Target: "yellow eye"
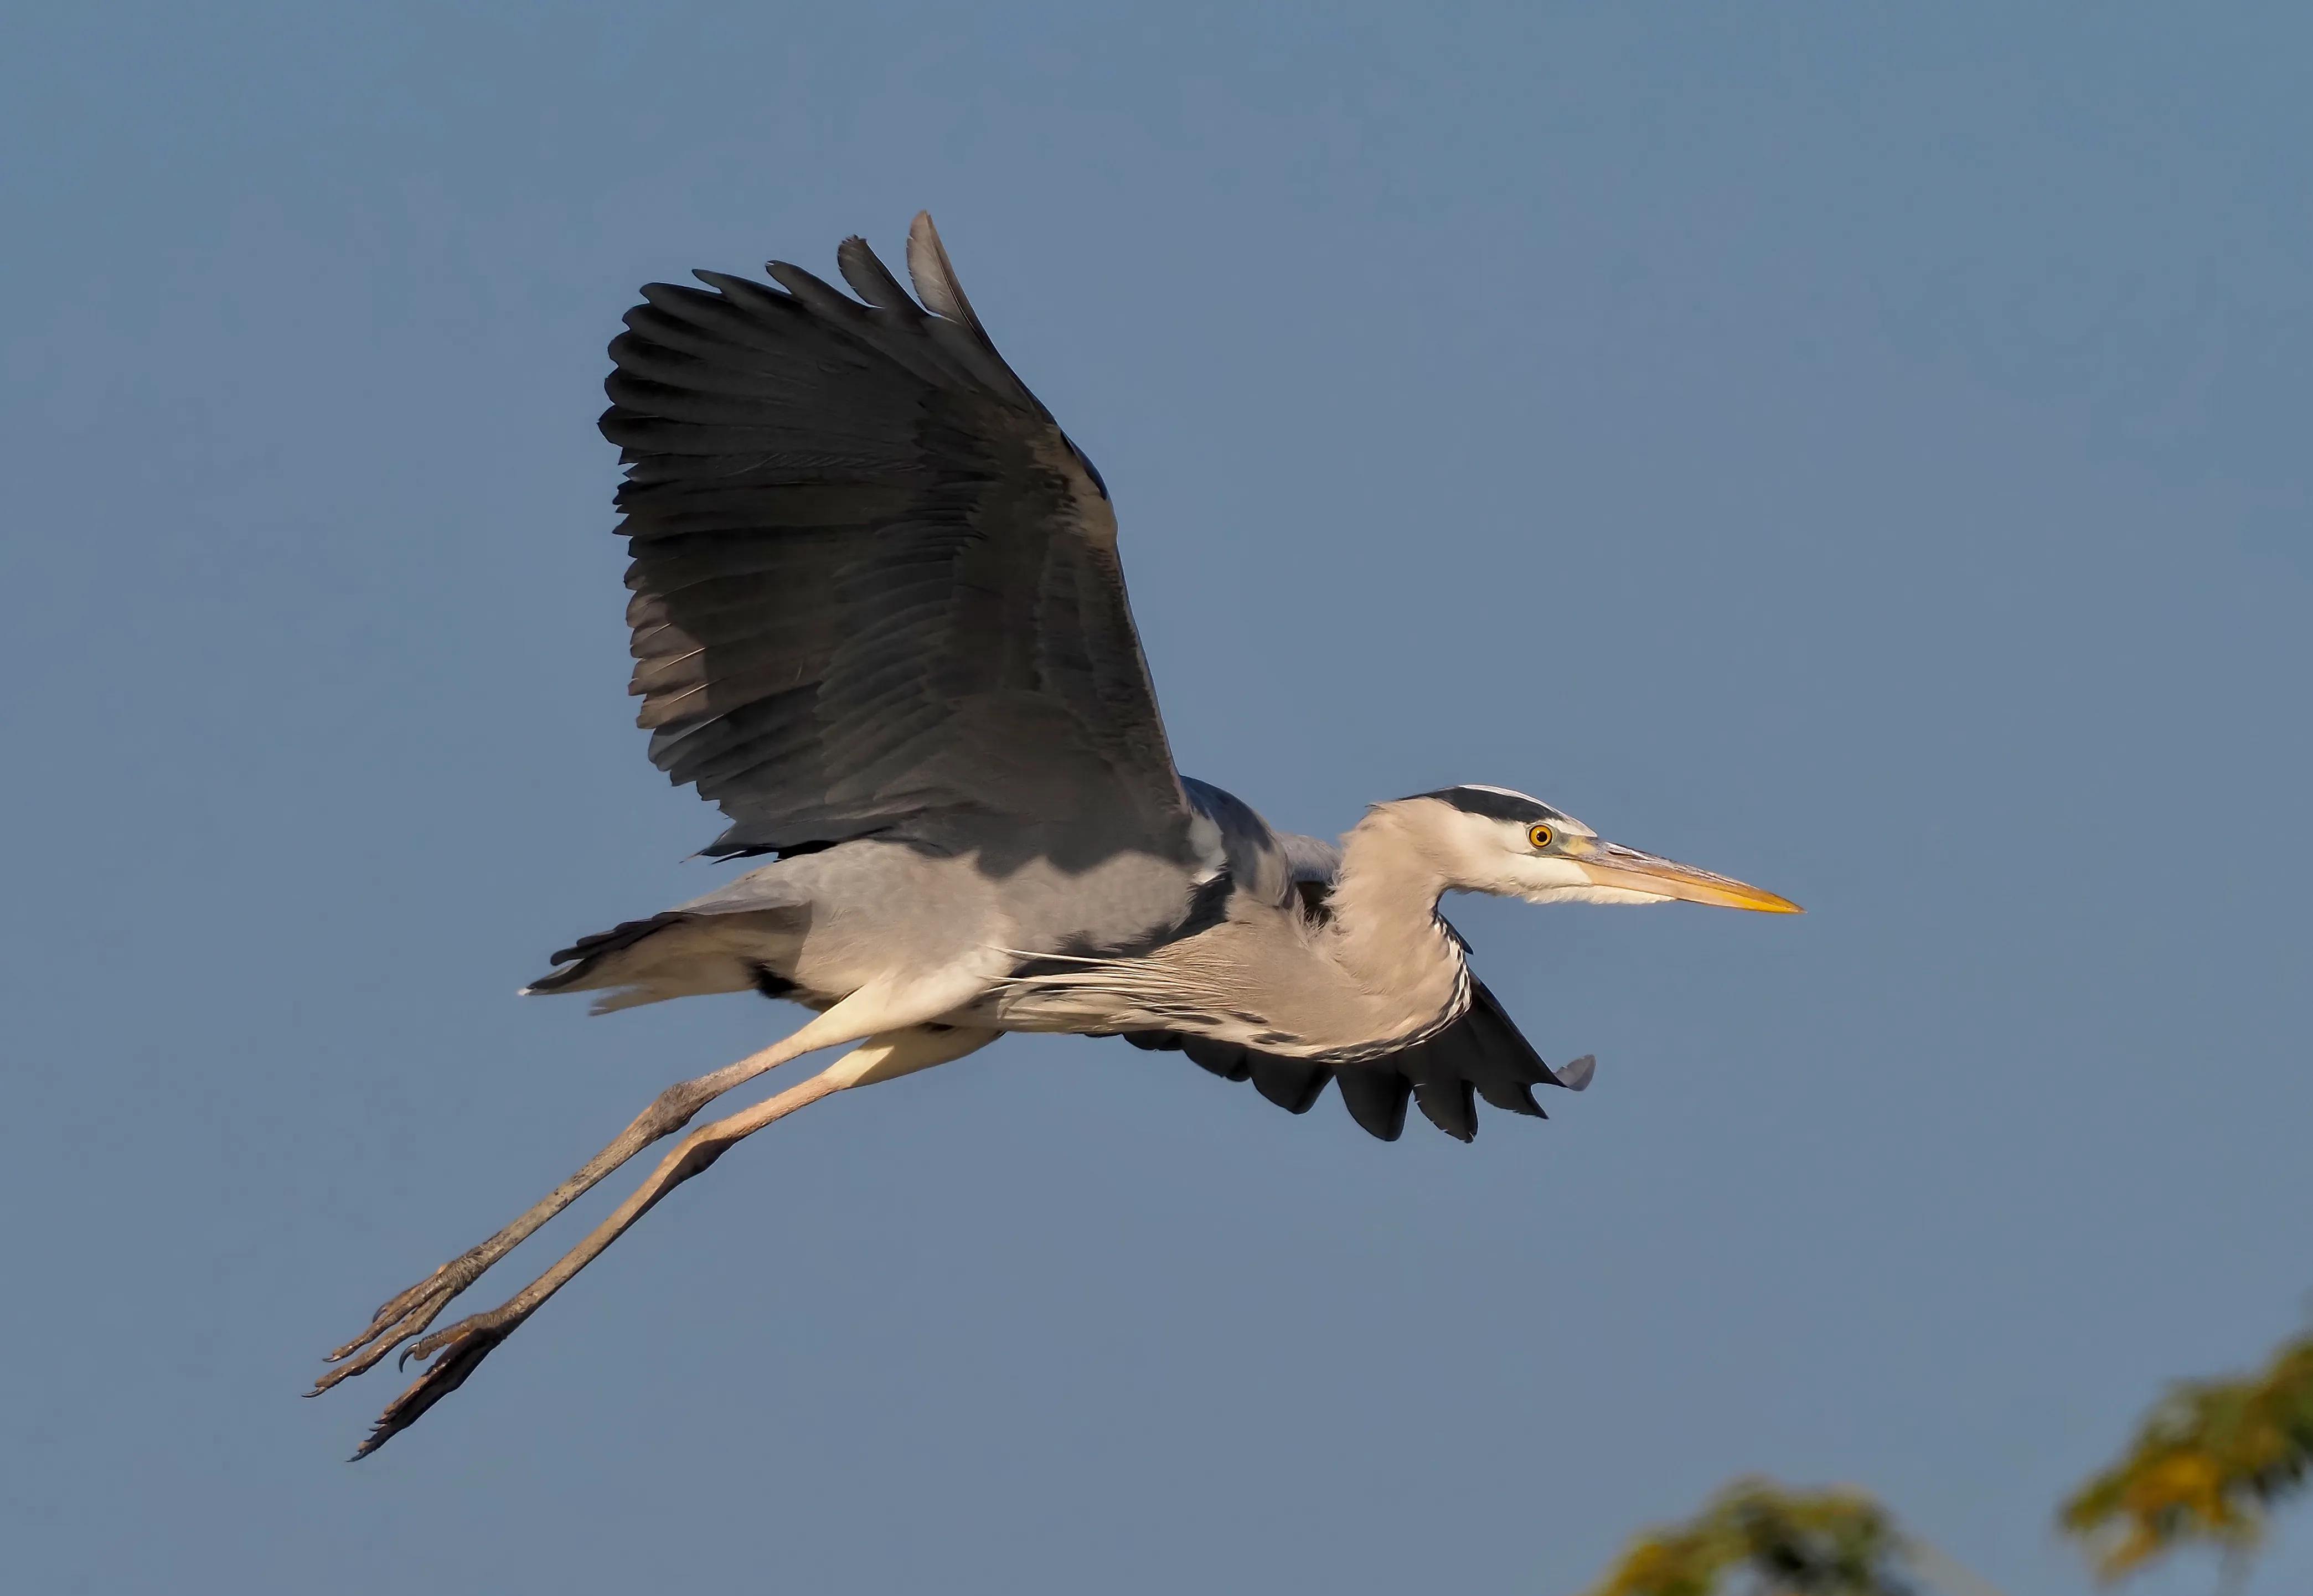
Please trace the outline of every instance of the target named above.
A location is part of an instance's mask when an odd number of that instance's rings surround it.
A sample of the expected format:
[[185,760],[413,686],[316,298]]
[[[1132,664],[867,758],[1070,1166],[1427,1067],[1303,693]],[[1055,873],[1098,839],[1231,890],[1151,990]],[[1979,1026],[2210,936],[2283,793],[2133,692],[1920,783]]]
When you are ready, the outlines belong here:
[[1530,845],[1537,850],[1547,848],[1553,840],[1553,832],[1548,825],[1537,823],[1530,827],[1527,836]]

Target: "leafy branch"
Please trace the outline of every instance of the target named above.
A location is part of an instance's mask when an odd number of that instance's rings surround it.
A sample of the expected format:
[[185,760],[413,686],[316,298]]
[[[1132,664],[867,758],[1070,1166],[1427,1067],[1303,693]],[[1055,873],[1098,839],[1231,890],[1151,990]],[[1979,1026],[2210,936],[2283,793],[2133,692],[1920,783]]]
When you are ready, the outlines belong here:
[[2313,1467],[2313,1333],[2282,1346],[2262,1373],[2246,1379],[2179,1382],[2147,1416],[2123,1460],[2085,1484],[2061,1509],[2060,1526],[2086,1544],[2101,1576],[2115,1579],[2184,1544],[2212,1543],[2237,1559],[2256,1546],[2273,1504],[2303,1484]]
[[1690,1521],[1642,1533],[1590,1596],[1711,1596],[1747,1573],[1759,1596],[1912,1596],[1912,1586],[1895,1572],[1908,1548],[1886,1510],[1860,1491],[1790,1491],[1764,1479],[1747,1477],[1727,1486]]

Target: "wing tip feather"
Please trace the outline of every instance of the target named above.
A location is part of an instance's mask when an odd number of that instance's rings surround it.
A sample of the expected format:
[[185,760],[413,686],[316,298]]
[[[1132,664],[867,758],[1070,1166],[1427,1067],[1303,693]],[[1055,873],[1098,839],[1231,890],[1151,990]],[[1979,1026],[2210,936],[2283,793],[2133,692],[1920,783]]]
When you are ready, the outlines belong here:
[[963,289],[928,210],[919,210],[910,224],[907,241],[906,262],[918,297],[926,309],[945,319],[959,323],[984,339],[987,336]]

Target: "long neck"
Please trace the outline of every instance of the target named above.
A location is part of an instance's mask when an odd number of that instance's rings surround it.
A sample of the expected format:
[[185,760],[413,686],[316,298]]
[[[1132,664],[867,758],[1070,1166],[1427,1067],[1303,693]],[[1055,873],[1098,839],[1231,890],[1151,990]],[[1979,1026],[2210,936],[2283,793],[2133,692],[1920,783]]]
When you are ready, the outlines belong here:
[[1458,993],[1464,972],[1461,948],[1438,919],[1436,904],[1449,882],[1435,851],[1403,815],[1389,809],[1376,809],[1342,838],[1342,863],[1329,901],[1332,915],[1330,952],[1346,973],[1364,989],[1442,1010]]

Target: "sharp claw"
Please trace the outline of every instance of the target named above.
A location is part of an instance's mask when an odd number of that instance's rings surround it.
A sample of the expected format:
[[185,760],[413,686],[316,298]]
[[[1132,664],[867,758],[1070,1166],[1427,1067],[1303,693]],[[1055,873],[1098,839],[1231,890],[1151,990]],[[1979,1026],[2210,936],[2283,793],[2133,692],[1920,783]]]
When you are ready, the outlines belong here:
[[430,1299],[432,1306],[416,1328],[420,1329],[450,1301],[461,1293],[479,1274],[465,1275],[462,1268],[470,1264],[473,1256],[471,1252],[439,1267],[422,1281],[388,1299],[375,1311],[363,1334],[325,1355],[325,1362],[336,1363],[354,1355],[427,1308]]
[[346,1379],[364,1372],[374,1366],[397,1345],[424,1329],[439,1310],[438,1304],[431,1309],[407,1316],[374,1340],[361,1355],[328,1371],[317,1378],[314,1387],[307,1395],[317,1395]]
[[455,1283],[446,1266],[419,1285],[395,1297],[385,1307],[401,1309],[394,1317],[376,1317],[362,1336],[327,1354],[324,1361],[339,1365],[319,1377],[309,1395],[316,1395],[345,1379],[371,1369],[398,1345],[424,1331],[468,1283]]
[[484,1328],[487,1316],[475,1316],[444,1329],[419,1338],[410,1344],[401,1354],[404,1361],[413,1357],[424,1362],[431,1359],[437,1351],[448,1346],[466,1334],[476,1332]]

